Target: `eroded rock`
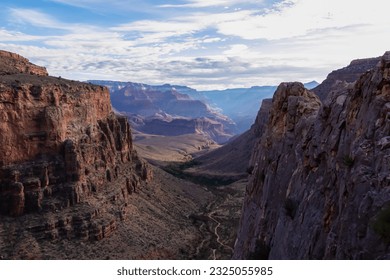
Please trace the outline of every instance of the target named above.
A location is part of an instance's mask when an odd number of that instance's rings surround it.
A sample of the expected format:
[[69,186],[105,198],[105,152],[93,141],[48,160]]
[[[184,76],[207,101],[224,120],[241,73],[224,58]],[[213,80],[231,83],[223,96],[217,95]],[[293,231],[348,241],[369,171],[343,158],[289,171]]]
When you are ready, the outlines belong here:
[[390,257],[388,242],[390,234],[387,218],[390,201],[390,151],[387,139],[390,133],[390,124],[387,105],[390,100],[389,52],[381,58],[377,67],[361,76],[352,87],[342,87],[332,92],[322,105],[316,96],[303,88],[299,83],[281,84],[275,94],[267,127],[252,157],[251,164],[254,168],[248,186],[234,254],[235,259],[256,258],[283,259],[386,259]]
[[[131,131],[126,117],[117,117],[112,111],[108,89],[102,87],[48,76],[44,68],[31,64],[28,60],[15,54],[0,51],[0,213],[3,222],[0,227],[16,227],[15,231],[29,236],[34,240],[52,240],[76,238],[82,240],[99,240],[114,233],[121,218],[121,210],[128,205],[128,199],[131,194],[152,178],[152,173],[147,164],[137,156],[132,144]],[[13,237],[9,230],[0,231],[2,240],[8,234]],[[12,258],[27,257],[14,251]],[[2,250],[7,251],[4,246],[0,246]]]

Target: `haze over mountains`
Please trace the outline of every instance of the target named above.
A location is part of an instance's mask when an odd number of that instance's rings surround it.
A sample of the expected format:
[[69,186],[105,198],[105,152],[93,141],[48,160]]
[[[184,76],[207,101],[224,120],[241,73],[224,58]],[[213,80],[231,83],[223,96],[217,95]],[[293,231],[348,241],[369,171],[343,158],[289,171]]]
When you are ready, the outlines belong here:
[[[143,132],[154,134],[176,135],[201,131],[203,127],[211,132],[211,138],[219,142],[225,142],[230,136],[244,132],[250,128],[254,121],[262,100],[272,96],[278,86],[254,86],[250,88],[241,88],[221,90],[200,91],[187,87],[167,84],[154,86],[145,84],[128,82],[106,81],[90,80],[91,83],[107,86],[110,90],[113,107],[119,112],[131,117],[133,127]],[[304,85],[310,89],[316,87],[318,83],[314,81]],[[156,127],[165,127],[160,130]],[[223,125],[218,128],[218,123]]]
[[151,86],[143,84],[106,81],[89,81],[91,82],[109,87],[113,106],[117,111],[129,117],[131,123],[136,130],[149,134],[154,134],[168,136],[176,136],[186,134],[201,134],[210,139],[220,143],[224,143],[235,134],[235,125],[232,120],[213,109],[202,101],[191,98],[189,95],[181,93],[174,87],[168,85],[158,86]]

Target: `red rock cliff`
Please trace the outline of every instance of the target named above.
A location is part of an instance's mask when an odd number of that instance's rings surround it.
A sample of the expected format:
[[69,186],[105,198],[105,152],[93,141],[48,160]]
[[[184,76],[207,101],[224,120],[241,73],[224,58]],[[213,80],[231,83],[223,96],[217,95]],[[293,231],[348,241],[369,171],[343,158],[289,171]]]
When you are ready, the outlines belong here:
[[46,69],[34,65],[18,55],[1,51],[0,58],[0,213],[15,216],[40,211],[60,210],[88,199],[119,185],[117,192],[121,193],[123,197],[132,192],[142,179],[147,179],[150,174],[144,163],[139,160],[132,146],[130,128],[126,118],[117,117],[112,113],[108,89],[103,87],[47,76]]

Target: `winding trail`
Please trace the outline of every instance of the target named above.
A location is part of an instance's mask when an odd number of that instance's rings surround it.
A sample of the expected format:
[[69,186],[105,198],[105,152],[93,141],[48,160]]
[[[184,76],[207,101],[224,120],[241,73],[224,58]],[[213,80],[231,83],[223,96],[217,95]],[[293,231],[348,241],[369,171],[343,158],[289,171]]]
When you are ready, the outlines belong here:
[[[234,249],[233,248],[221,242],[220,237],[218,233],[218,229],[220,226],[222,224],[211,215],[215,214],[216,210],[214,210],[207,215],[210,219],[216,223],[217,223],[217,225],[214,230],[214,233],[217,238],[216,241],[222,246],[232,251],[233,253]],[[215,254],[214,252],[214,256],[215,258]]]
[[[200,255],[201,252],[210,252],[208,256],[213,260],[217,260],[217,255],[226,255],[226,251],[234,252],[234,249],[230,246],[224,243],[224,241],[220,235],[219,231],[222,225],[218,218],[214,217],[220,209],[218,208],[226,202],[226,198],[211,201],[205,208],[202,216],[207,217],[207,220],[202,220],[202,224],[200,225],[199,230],[203,237],[201,241],[196,248],[196,255]],[[218,246],[216,244],[214,248],[210,246],[213,242],[214,239],[217,242]],[[216,254],[219,252],[221,254]]]

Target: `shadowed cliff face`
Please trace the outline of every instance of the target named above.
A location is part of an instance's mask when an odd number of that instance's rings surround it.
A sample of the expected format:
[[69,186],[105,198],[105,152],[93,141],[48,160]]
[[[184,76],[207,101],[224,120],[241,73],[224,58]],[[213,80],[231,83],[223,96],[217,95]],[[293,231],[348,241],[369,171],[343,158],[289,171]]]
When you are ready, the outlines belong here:
[[221,147],[213,151],[207,153],[195,159],[196,166],[186,171],[188,171],[195,175],[200,174],[214,177],[238,179],[247,177],[248,173],[252,172],[253,167],[249,164],[253,148],[259,140],[264,132],[265,126],[268,120],[270,110],[272,103],[272,99],[263,99],[262,103],[255,122],[248,131],[236,137]]
[[246,194],[234,255],[236,259],[254,258],[289,259],[390,259],[390,253],[388,243],[390,239],[390,108],[390,53],[386,53],[381,59],[379,65],[359,79],[352,88],[343,87],[330,93],[324,104],[312,93],[303,88],[299,83],[281,84],[275,93],[267,127],[252,157],[251,164],[254,168]]

